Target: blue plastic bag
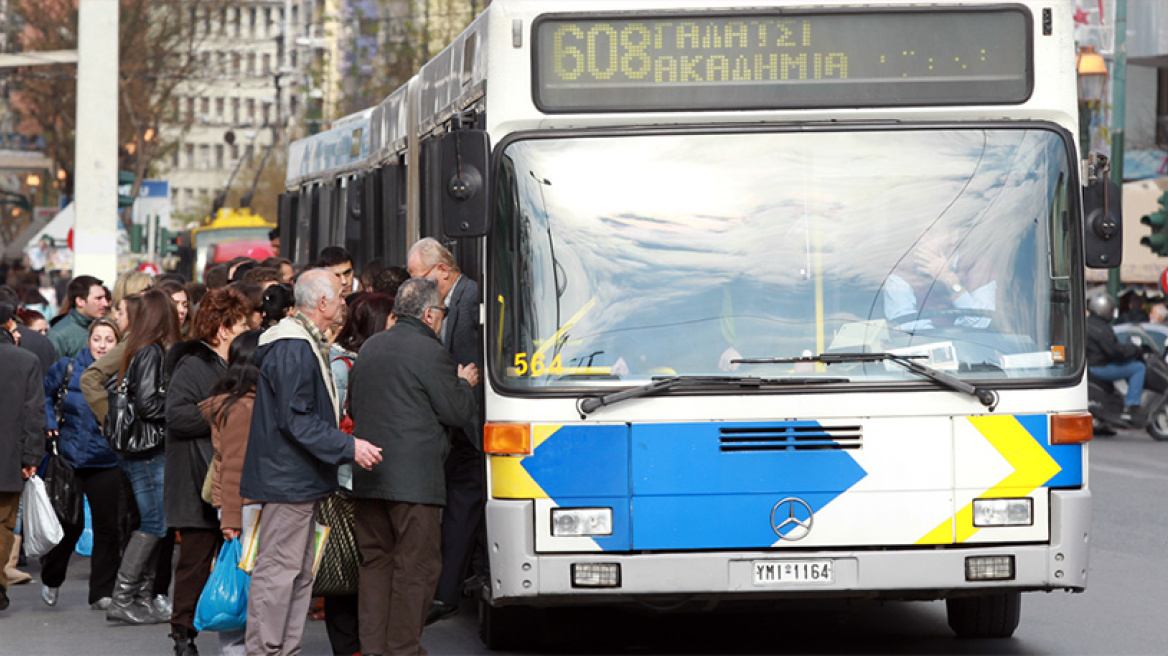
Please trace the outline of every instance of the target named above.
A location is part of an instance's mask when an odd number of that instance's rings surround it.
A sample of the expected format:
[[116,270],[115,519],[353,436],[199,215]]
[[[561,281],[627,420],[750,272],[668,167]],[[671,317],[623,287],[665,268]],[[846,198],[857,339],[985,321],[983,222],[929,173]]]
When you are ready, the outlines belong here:
[[248,593],[250,585],[250,575],[238,567],[242,551],[239,539],[235,539],[223,544],[211,574],[198,600],[194,620],[195,629],[202,631],[237,631],[245,629],[248,603]]
[[93,540],[92,517],[87,495],[84,498],[84,528],[82,533],[79,538],[75,547],[75,552],[79,555],[88,557],[92,555]]

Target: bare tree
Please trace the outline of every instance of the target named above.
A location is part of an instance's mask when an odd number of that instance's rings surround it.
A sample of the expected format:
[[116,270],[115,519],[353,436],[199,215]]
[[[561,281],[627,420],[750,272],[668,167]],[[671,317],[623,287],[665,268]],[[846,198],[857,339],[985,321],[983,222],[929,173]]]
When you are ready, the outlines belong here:
[[[189,90],[199,82],[202,64],[195,54],[212,34],[212,19],[220,15],[228,0],[122,0],[120,4],[119,49],[119,135],[123,167],[135,173],[134,196],[156,162],[177,147],[177,142],[163,140],[161,123],[181,124],[191,119],[177,111],[176,90]],[[76,116],[76,67],[57,66],[23,70],[13,79],[17,90],[13,104],[22,119],[20,131],[27,134],[45,134],[47,155],[66,173],[62,193],[72,194]],[[77,48],[78,0],[13,0],[12,12],[23,24],[19,37],[21,50],[56,50]],[[129,227],[129,213],[124,213],[123,222]]]

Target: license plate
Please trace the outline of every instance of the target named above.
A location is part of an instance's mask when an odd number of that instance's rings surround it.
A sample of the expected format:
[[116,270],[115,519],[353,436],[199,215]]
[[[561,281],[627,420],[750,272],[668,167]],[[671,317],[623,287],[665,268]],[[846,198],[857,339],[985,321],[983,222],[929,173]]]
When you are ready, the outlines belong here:
[[753,584],[758,585],[765,585],[795,583],[808,583],[829,584],[834,582],[834,561],[827,559],[820,560],[765,560],[753,561],[752,565],[753,573]]

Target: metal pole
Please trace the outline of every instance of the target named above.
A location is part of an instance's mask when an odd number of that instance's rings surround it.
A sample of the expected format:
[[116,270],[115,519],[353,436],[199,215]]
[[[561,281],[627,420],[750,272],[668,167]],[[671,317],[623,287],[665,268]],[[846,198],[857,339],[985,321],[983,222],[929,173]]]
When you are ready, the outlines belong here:
[[[1112,107],[1111,130],[1112,139],[1111,160],[1111,178],[1119,187],[1122,196],[1124,168],[1126,95],[1126,70],[1127,66],[1126,45],[1127,19],[1127,0],[1116,0],[1114,21],[1115,37],[1115,54],[1112,73]],[[1121,287],[1121,277],[1119,268],[1111,268],[1108,274],[1108,293],[1114,298],[1118,299]]]
[[74,275],[94,275],[111,286],[117,274],[118,213],[117,202],[118,105],[119,19],[119,0],[81,0],[79,6],[79,49],[77,83],[77,115],[86,119],[77,122],[75,165]]

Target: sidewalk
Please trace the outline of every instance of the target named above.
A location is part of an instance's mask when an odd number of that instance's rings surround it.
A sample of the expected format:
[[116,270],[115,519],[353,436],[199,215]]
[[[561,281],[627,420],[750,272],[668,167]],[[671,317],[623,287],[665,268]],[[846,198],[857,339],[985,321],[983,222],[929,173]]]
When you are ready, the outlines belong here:
[[[9,609],[0,613],[0,656],[160,656],[172,653],[173,643],[167,636],[170,630],[169,624],[132,626],[106,621],[104,612],[88,609],[87,590],[90,558],[74,555],[70,561],[68,577],[61,588],[58,606],[48,608],[41,599],[40,566],[36,559],[31,559],[23,570],[33,575],[34,580],[28,584],[11,586],[7,591],[11,601]],[[305,656],[331,656],[324,622],[311,620],[307,623],[302,652]],[[216,633],[205,632],[200,634],[196,642],[202,654],[212,656],[218,652],[218,638]]]

